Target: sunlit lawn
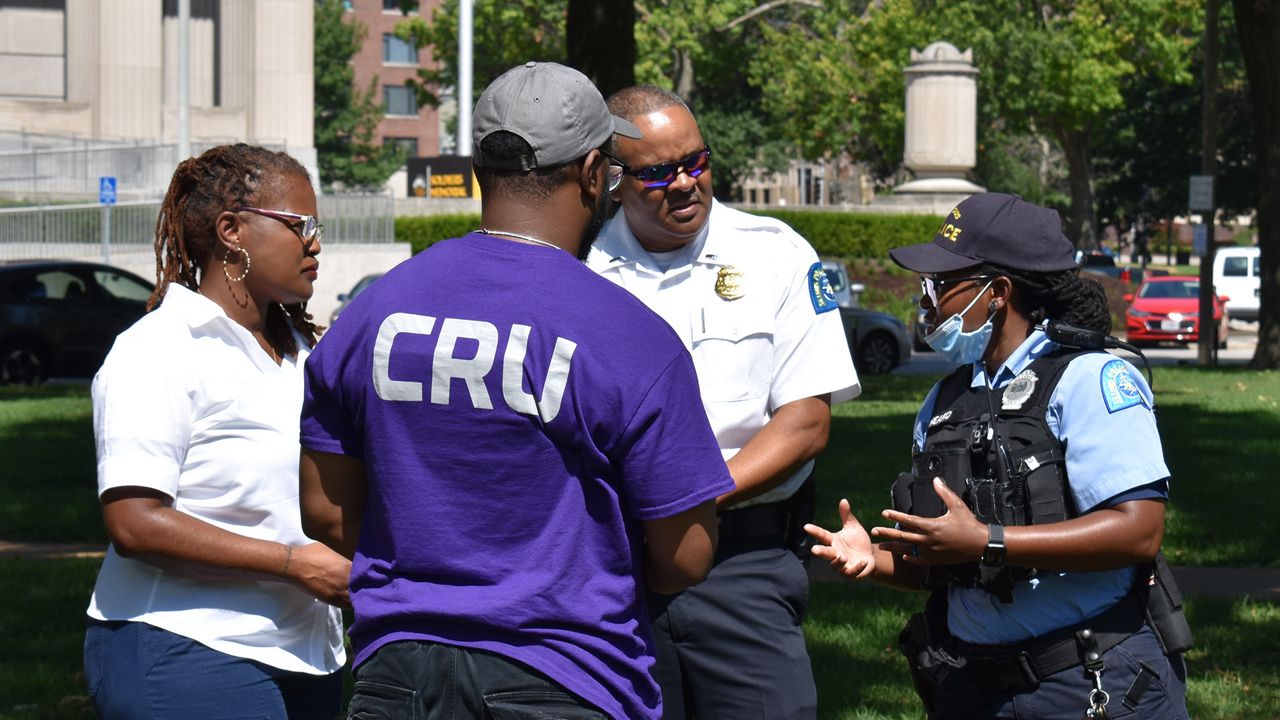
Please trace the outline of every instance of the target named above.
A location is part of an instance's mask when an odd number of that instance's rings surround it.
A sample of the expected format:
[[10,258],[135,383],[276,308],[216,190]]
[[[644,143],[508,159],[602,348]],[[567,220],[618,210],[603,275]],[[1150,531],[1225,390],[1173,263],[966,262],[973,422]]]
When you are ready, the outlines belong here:
[[[1271,516],[1280,492],[1273,479],[1280,455],[1280,373],[1238,370],[1159,367],[1155,379],[1162,435],[1174,482],[1165,547],[1174,564],[1280,567],[1280,526]],[[90,409],[85,386],[28,389],[0,388],[0,539],[101,543],[104,537],[96,503]],[[85,608],[98,562],[80,559],[42,560],[0,558],[0,718],[86,718],[83,683],[79,675]],[[807,633],[818,686],[821,718],[921,718],[903,663],[894,646],[898,631],[923,596],[838,581],[814,585]],[[1193,597],[1186,603],[1198,645],[1189,655],[1191,715],[1197,718],[1280,718],[1280,608],[1276,603]],[[834,526],[838,498],[849,497],[859,515],[873,519],[888,502],[888,483],[908,463],[911,419],[934,378],[894,375],[864,378],[864,397],[836,408],[830,447],[820,464],[820,523]]]

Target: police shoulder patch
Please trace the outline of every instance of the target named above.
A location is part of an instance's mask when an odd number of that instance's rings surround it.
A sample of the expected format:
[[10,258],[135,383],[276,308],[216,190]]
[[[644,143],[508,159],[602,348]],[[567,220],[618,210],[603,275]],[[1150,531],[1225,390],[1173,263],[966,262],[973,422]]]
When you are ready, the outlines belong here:
[[834,292],[831,287],[829,279],[821,263],[816,261],[809,269],[807,276],[807,283],[810,299],[816,315],[836,309],[837,305]]
[[1113,413],[1133,406],[1144,404],[1143,398],[1125,362],[1119,359],[1113,359],[1104,365],[1101,372],[1101,389],[1105,403],[1109,413]]

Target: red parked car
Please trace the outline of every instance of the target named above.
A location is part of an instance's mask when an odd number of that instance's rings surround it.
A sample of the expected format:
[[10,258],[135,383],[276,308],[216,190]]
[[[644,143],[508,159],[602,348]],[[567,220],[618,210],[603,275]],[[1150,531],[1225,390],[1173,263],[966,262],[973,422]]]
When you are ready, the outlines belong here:
[[[1135,294],[1124,294],[1124,299],[1131,303],[1126,313],[1127,341],[1133,345],[1152,344],[1165,341],[1186,344],[1198,342],[1200,330],[1199,305],[1199,278],[1192,276],[1147,277]],[[1228,327],[1225,303],[1228,298],[1224,296],[1215,296],[1213,304],[1213,319],[1217,329],[1217,341],[1220,348],[1226,348]]]

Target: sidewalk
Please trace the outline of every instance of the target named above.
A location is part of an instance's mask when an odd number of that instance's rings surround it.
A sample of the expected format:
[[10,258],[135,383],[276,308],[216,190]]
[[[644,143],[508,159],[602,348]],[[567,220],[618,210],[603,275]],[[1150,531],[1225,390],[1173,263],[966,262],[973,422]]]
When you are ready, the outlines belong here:
[[[1280,569],[1260,568],[1173,567],[1174,573],[1182,593],[1189,596],[1230,597],[1248,596],[1253,599],[1280,602]],[[53,543],[34,543],[12,542],[0,540],[0,558],[21,557],[38,559],[101,558],[106,548],[96,545]],[[853,581],[844,580],[826,563],[815,559],[810,565],[808,573],[812,582],[850,582],[851,586],[857,587]]]

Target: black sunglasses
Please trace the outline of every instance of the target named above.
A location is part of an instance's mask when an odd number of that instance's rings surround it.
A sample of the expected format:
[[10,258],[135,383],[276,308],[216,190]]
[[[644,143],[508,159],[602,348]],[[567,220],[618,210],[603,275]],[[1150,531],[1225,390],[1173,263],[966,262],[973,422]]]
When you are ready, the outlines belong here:
[[[669,186],[683,172],[693,178],[697,178],[708,169],[712,150],[705,145],[704,148],[678,161],[657,164],[635,170],[607,151],[601,151],[614,165],[622,171],[616,175],[619,183],[622,175],[629,175],[638,178],[646,188],[659,188]],[[611,180],[612,189],[617,185]]]
[[978,281],[990,279],[991,275],[977,275],[973,276],[941,280],[926,276],[920,276],[922,293],[930,298],[933,305],[937,307],[939,303],[939,299],[944,296],[949,288],[966,281]]

